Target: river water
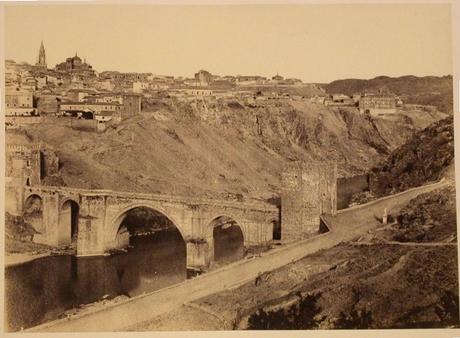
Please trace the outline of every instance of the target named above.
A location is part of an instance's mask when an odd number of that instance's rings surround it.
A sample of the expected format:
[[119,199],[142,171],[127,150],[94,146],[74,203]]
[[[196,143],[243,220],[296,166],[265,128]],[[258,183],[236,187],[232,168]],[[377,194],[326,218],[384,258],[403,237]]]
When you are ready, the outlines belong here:
[[108,299],[121,295],[126,295],[130,297],[146,292],[150,292],[185,280],[187,276],[186,263],[186,250],[185,243],[176,229],[167,231],[163,231],[147,236],[131,237],[130,242],[133,246],[128,252],[110,256],[105,256],[78,258],[71,256],[53,256],[43,258],[17,266],[5,268],[5,309],[7,314],[6,323],[7,331],[15,331],[37,325],[57,318],[65,311],[72,308],[97,301],[104,297]]
[[[183,281],[187,278],[186,257],[186,245],[176,227],[145,236],[130,236],[130,248],[127,253],[122,253],[110,256],[82,257],[78,258],[70,255],[45,257],[17,266],[5,268],[5,295],[6,325],[8,331],[17,331],[59,318],[67,310],[86,304],[96,302],[102,298],[109,299],[121,295],[132,297],[145,292],[151,292]],[[244,256],[243,237],[238,227],[233,226],[226,229],[219,227],[214,228],[215,265],[218,267],[240,259]]]

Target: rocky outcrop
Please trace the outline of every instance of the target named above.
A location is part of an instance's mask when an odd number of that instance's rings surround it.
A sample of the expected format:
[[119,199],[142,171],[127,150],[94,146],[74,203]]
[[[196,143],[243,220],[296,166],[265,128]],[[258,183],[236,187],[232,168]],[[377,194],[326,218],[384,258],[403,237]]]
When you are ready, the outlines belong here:
[[392,152],[384,164],[372,170],[370,176],[370,190],[376,195],[381,196],[422,185],[428,182],[439,180],[453,162],[454,156],[454,150],[453,117],[448,117],[418,132],[407,142]]

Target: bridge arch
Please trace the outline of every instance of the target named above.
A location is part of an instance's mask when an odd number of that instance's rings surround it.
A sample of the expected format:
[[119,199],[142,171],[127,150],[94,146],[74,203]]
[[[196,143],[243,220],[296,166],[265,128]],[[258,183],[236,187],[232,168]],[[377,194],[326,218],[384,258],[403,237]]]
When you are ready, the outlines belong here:
[[65,198],[61,203],[59,208],[58,241],[59,245],[69,245],[76,242],[78,233],[78,225],[80,208],[80,204],[75,200],[71,198]]
[[182,238],[185,244],[187,236],[183,228],[177,220],[168,212],[160,205],[153,203],[138,202],[140,203],[132,203],[126,206],[122,209],[118,211],[115,216],[111,218],[107,225],[108,227],[106,230],[107,237],[106,238],[106,243],[108,243],[108,247],[106,250],[118,246],[117,242],[116,244],[118,234],[123,221],[129,212],[137,208],[146,208],[154,211],[160,214],[170,221],[178,231]]
[[45,233],[46,231],[44,223],[44,200],[42,196],[36,193],[31,193],[24,199],[23,216],[24,220],[30,224],[31,224],[34,229],[39,233],[38,235]]
[[206,231],[206,239],[210,245],[212,251],[211,253],[213,258],[212,261],[219,264],[227,264],[240,259],[244,258],[244,251],[245,237],[243,225],[237,221],[234,217],[223,214],[215,217],[209,222]]
[[43,203],[43,196],[40,194],[36,192],[32,192],[32,190],[30,190],[30,193],[26,195],[25,194],[24,203],[24,207],[28,204],[26,203],[30,203],[31,198],[39,198]]

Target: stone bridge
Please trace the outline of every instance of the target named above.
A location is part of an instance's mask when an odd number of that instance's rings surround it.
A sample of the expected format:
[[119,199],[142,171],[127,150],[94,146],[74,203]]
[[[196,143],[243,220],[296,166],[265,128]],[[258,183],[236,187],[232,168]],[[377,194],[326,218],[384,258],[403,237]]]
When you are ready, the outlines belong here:
[[70,244],[74,228],[76,232],[77,256],[101,255],[118,246],[117,235],[121,223],[127,212],[137,207],[148,207],[164,215],[176,226],[186,244],[188,267],[207,267],[214,257],[213,221],[222,216],[228,217],[238,224],[242,232],[245,246],[249,246],[266,243],[273,239],[274,224],[279,221],[279,208],[264,202],[242,202],[200,198],[193,198],[154,194],[120,192],[109,190],[94,190],[44,186],[24,186],[21,194],[15,194],[19,200],[15,204],[19,210],[15,210],[16,215],[22,213],[26,204],[32,199],[40,200],[42,217],[40,233],[37,237],[37,241],[56,246]]

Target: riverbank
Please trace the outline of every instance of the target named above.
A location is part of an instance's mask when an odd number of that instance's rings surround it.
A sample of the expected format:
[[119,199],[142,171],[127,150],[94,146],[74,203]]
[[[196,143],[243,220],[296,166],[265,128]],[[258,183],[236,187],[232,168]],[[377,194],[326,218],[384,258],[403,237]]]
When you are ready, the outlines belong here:
[[55,255],[64,255],[73,254],[75,250],[70,247],[54,247],[43,244],[26,241],[21,241],[7,237],[5,243],[5,250],[4,263],[5,267],[10,267],[15,266],[26,263],[45,257]]
[[52,254],[49,252],[46,253],[23,253],[11,254],[7,254],[3,257],[5,257],[4,264],[5,262],[5,267],[10,267],[19,265],[36,260],[37,259],[49,256]]

